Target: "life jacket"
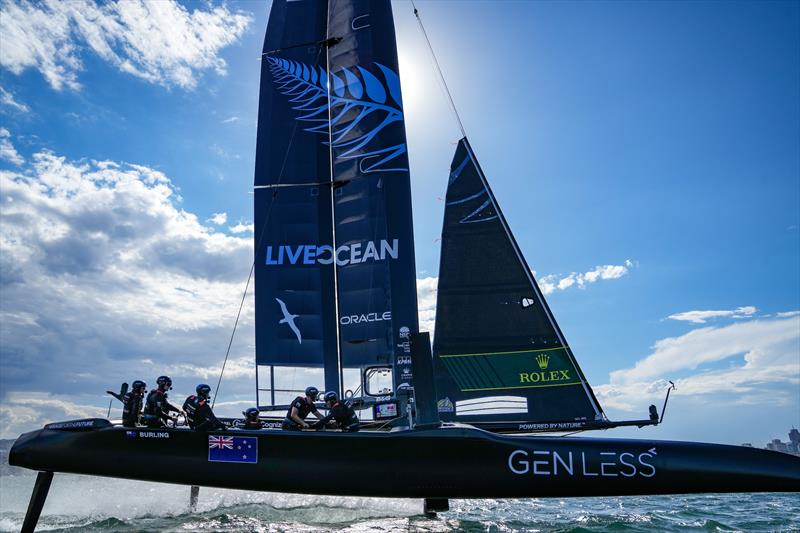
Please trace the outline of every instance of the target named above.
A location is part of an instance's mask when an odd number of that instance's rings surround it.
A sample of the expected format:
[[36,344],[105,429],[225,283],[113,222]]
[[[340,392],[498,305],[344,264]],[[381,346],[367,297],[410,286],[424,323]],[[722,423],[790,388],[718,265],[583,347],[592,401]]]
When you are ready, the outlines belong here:
[[139,421],[142,409],[142,403],[143,395],[132,392],[128,392],[122,397],[123,407],[123,425],[130,427],[134,427]]
[[148,395],[145,403],[144,414],[159,417],[165,410],[165,404],[167,396],[165,392],[158,389],[153,389]]
[[200,399],[195,395],[190,395],[185,401],[183,405],[183,410],[186,414],[186,419],[187,423],[191,429],[195,429],[198,424],[202,422],[201,420],[197,420],[198,416],[198,408],[205,404],[205,399]]

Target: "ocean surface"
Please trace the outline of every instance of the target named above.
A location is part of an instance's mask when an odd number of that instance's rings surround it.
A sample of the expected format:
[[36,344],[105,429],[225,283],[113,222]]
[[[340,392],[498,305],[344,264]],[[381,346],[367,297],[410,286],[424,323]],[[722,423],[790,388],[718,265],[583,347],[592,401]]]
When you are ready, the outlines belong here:
[[[277,494],[201,488],[197,512],[188,514],[189,487],[74,475],[56,474],[38,530],[70,532],[89,531],[116,532],[374,532],[452,532],[553,532],[726,531],[800,531],[800,499],[797,495],[771,494],[697,495],[642,497],[503,500],[451,500],[451,510],[429,519],[422,515],[422,501]],[[33,473],[3,465],[0,477],[0,531],[16,532],[20,529],[35,477]]]

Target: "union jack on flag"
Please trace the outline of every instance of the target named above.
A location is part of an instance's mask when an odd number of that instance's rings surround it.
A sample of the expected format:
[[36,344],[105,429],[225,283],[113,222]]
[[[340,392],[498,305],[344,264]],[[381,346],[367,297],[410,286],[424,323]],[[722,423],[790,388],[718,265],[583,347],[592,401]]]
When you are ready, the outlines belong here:
[[234,437],[214,436],[209,435],[209,450],[216,448],[225,449],[233,449],[234,445]]
[[214,435],[208,435],[208,460],[212,462],[227,462],[250,463],[257,463],[258,459],[258,437],[247,437]]

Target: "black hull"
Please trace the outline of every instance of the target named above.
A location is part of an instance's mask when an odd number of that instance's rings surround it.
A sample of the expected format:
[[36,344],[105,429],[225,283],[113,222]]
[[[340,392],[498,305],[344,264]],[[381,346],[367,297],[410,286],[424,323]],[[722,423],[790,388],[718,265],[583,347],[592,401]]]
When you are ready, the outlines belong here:
[[159,429],[156,436],[144,429],[131,430],[111,425],[97,429],[81,430],[42,429],[22,435],[12,447],[9,462],[13,465],[40,471],[83,474],[172,483],[260,491],[413,498],[498,498],[601,496],[721,492],[800,492],[800,458],[787,454],[737,446],[664,441],[497,435],[466,426],[411,431],[340,433],[336,432],[224,431],[213,435],[248,436],[258,438],[258,463],[209,462],[208,434],[182,429]]

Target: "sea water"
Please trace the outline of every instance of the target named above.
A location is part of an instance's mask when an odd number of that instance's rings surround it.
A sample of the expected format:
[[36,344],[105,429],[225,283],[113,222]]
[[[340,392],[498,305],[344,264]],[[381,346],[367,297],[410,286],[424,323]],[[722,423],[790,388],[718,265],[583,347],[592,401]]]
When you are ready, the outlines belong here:
[[[435,532],[464,531],[470,532],[689,531],[800,531],[800,498],[795,494],[774,494],[696,495],[600,498],[497,500],[451,500],[451,510],[431,518],[423,516],[422,500],[337,497],[313,495],[293,495],[201,488],[196,512],[188,513],[189,487],[173,485],[74,475],[56,474],[39,525],[40,531],[179,532],[190,531],[213,532],[405,532],[412,531]],[[6,467],[0,478],[0,531],[19,532],[36,475],[25,470]]]

